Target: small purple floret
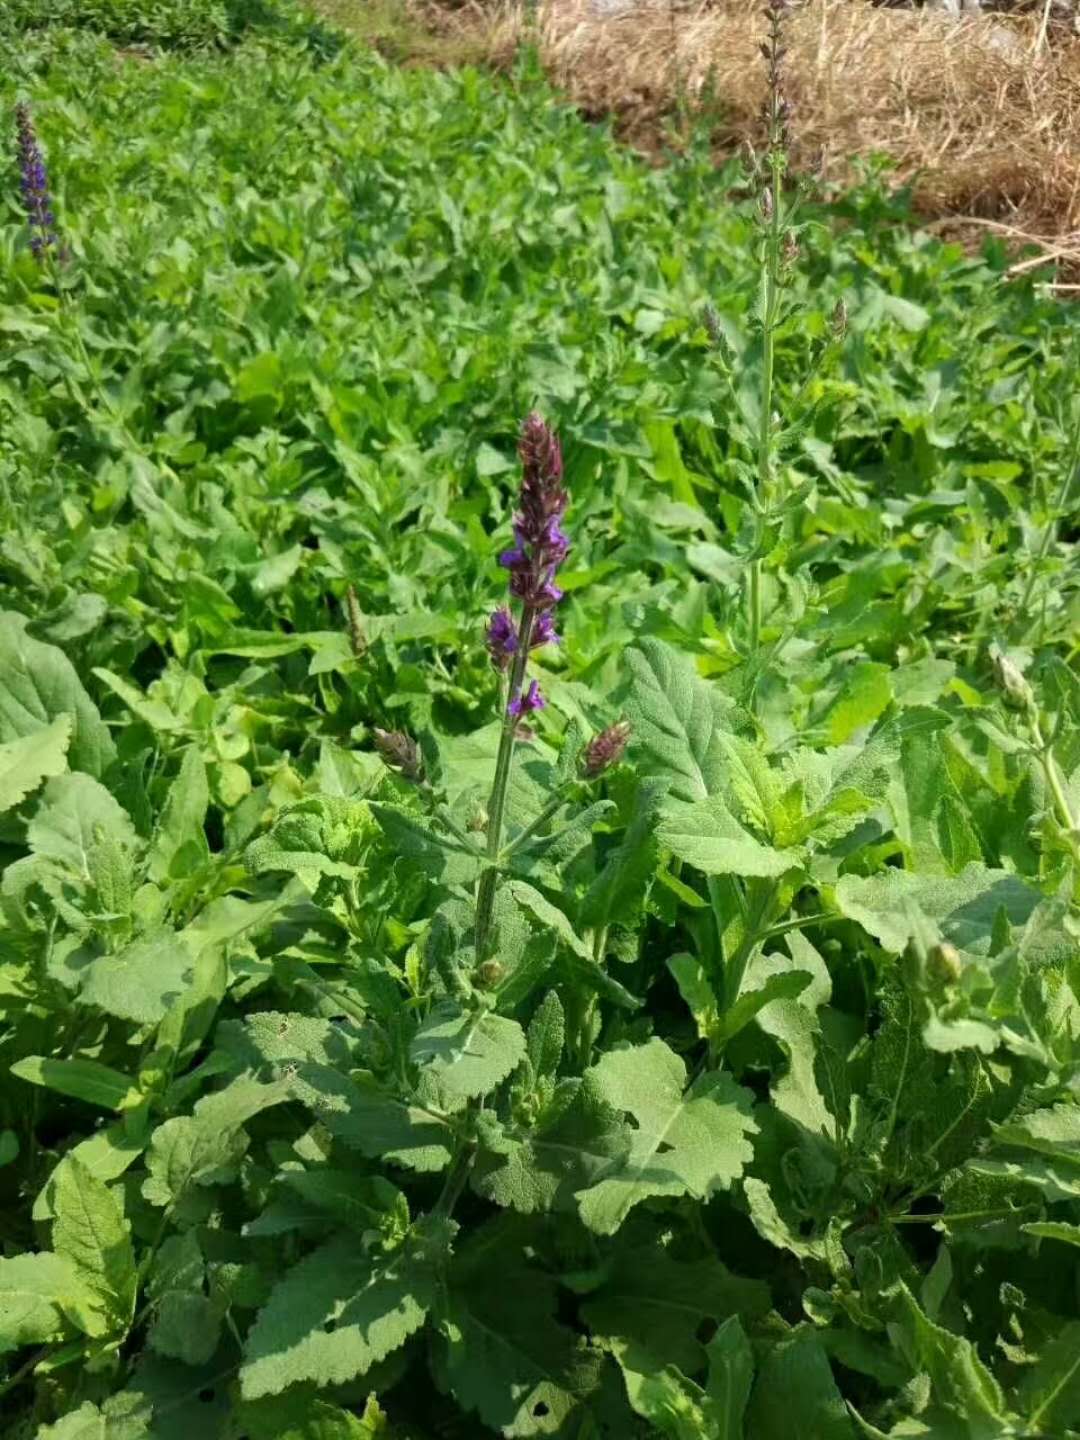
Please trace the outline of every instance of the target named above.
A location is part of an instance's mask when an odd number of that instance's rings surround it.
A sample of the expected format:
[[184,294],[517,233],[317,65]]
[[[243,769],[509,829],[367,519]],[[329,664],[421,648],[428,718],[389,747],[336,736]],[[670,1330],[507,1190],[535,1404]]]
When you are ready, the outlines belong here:
[[533,680],[525,693],[510,701],[508,708],[509,714],[516,718],[528,713],[541,710],[545,707],[546,702],[541,692],[537,681]]
[[493,663],[499,670],[506,670],[519,644],[512,615],[506,607],[499,607],[490,618],[487,635],[487,646]]
[[530,639],[530,648],[538,648],[550,644],[560,644],[560,638],[556,632],[553,619],[550,613],[544,612],[538,616],[534,624]]

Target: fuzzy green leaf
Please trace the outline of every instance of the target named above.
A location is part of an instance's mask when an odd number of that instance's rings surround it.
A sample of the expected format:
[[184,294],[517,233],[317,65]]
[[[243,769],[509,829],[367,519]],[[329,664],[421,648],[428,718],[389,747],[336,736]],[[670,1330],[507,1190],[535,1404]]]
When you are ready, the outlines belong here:
[[71,739],[72,717],[62,713],[49,725],[32,731],[0,745],[0,813],[17,805],[46,778],[60,775],[66,769],[68,745]]
[[635,1205],[652,1196],[690,1195],[703,1200],[737,1180],[753,1154],[748,1138],[757,1128],[750,1116],[750,1096],[725,1073],[706,1074],[686,1091],[686,1069],[681,1059],[662,1041],[656,1037],[645,1044],[611,1050],[589,1072],[602,1099],[615,1108],[629,1112],[637,1123],[631,1152],[622,1169],[579,1195],[581,1219],[598,1234],[613,1234]]

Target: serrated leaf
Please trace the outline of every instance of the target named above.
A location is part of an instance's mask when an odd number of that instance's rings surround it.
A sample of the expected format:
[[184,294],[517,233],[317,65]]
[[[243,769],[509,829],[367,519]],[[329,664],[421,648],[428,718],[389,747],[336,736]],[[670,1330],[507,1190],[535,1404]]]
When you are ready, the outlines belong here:
[[296,1383],[311,1382],[319,1386],[347,1384],[402,1345],[422,1325],[435,1298],[435,1269],[423,1247],[412,1243],[388,1255],[365,1256],[351,1234],[336,1237],[293,1267],[276,1286],[248,1335],[240,1377],[242,1395],[247,1399],[278,1393]]
[[137,847],[137,837],[129,816],[104,786],[87,774],[68,773],[49,781],[38,809],[28,826],[28,841],[34,853],[57,861],[85,882],[93,880],[95,854],[102,836],[107,836],[123,849],[131,851]]
[[632,726],[631,752],[641,773],[663,777],[670,781],[672,798],[690,803],[720,791],[727,767],[722,737],[739,729],[741,719],[733,702],[699,676],[691,658],[654,639],[647,639],[628,653],[627,663],[632,679],[626,710]]
[[516,1021],[487,1012],[468,1012],[452,1001],[444,1001],[435,1006],[412,1040],[410,1047],[410,1058],[438,1088],[439,1092],[459,1101],[472,1099],[491,1092],[514,1070],[524,1057],[526,1049],[525,1034]]
[[1000,1387],[969,1340],[929,1320],[903,1282],[898,1282],[891,1298],[890,1336],[913,1369],[929,1376],[934,1397],[945,1407],[965,1419],[973,1437],[996,1435],[1005,1422],[1005,1406]]
[[71,662],[58,647],[38,641],[26,633],[27,617],[14,612],[0,613],[0,743],[8,743],[39,732],[61,716],[67,716],[72,724],[68,755],[71,768],[99,777],[115,756],[115,747],[97,708],[85,690]]
[[622,1169],[579,1195],[579,1208],[583,1221],[598,1234],[614,1234],[633,1206],[650,1197],[688,1194],[703,1200],[737,1180],[754,1153],[747,1137],[758,1129],[750,1116],[750,1096],[726,1074],[706,1074],[687,1091],[685,1064],[664,1042],[655,1037],[645,1044],[611,1050],[588,1072],[607,1104],[631,1114],[637,1123],[631,1154]]
[[532,1130],[507,1129],[476,1168],[474,1185],[479,1195],[524,1214],[574,1208],[574,1196],[620,1165],[629,1155],[632,1135],[622,1115],[599,1096],[594,1083],[587,1077],[576,1086],[569,1102],[556,1106],[554,1115],[541,1119]]
[[750,877],[779,877],[802,863],[802,851],[794,849],[779,850],[756,840],[736,819],[719,796],[714,795],[690,805],[667,805],[667,812],[656,830],[659,844],[680,860],[709,875],[730,875]]
[[444,1116],[386,1092],[372,1076],[357,1072],[349,1077],[327,1066],[310,1063],[298,1066],[296,1074],[288,1080],[290,1094],[312,1109],[334,1136],[365,1154],[424,1173],[441,1170],[450,1162],[455,1137]]
[[49,725],[0,744],[0,813],[15,807],[46,778],[60,775],[67,767],[67,750],[71,737],[73,723],[70,714],[61,714]]
[[114,954],[93,959],[84,971],[79,999],[119,1018],[141,1024],[153,1025],[162,1021],[170,1007],[180,999],[193,977],[193,962],[189,951],[172,930],[161,929],[153,934],[133,941]]
[[136,1294],[136,1268],[132,1242],[115,1194],[74,1157],[70,1156],[56,1170],[49,1201],[54,1215],[53,1246],[56,1253],[70,1262],[93,1303],[80,1306],[78,1316],[81,1327],[90,1335],[123,1339],[133,1319]]
[[248,1077],[242,1077],[221,1090],[201,1098],[190,1116],[177,1116],[163,1122],[154,1130],[146,1160],[147,1176],[142,1188],[144,1197],[153,1205],[181,1207],[195,1186],[211,1185],[230,1178],[248,1143],[241,1126],[261,1111],[291,1098],[287,1082],[279,1081],[264,1085]]
[[575,1335],[555,1320],[557,1293],[554,1281],[541,1270],[524,1264],[512,1230],[505,1231],[499,1223],[477,1234],[450,1271],[446,1307],[440,1321],[440,1365],[460,1407],[477,1413],[486,1425],[510,1438],[564,1433],[565,1425],[594,1381],[593,1368],[578,1348]]
[[872,876],[843,875],[836,887],[836,898],[842,913],[859,923],[887,949],[900,954],[913,937],[912,908],[937,925],[943,938],[963,950],[984,956],[990,948],[995,916],[1002,909],[1013,926],[1024,926],[1042,897],[1016,875],[972,862],[957,876],[919,874],[894,869]]
[[27,1345],[51,1342],[61,1334],[65,1325],[64,1313],[86,1300],[85,1290],[74,1268],[66,1258],[50,1252],[41,1252],[0,1259],[0,1352],[7,1352]]
[[152,1407],[145,1397],[135,1393],[122,1392],[109,1397],[100,1407],[87,1400],[53,1425],[42,1426],[37,1433],[36,1440],[155,1440],[155,1432],[152,1428]]

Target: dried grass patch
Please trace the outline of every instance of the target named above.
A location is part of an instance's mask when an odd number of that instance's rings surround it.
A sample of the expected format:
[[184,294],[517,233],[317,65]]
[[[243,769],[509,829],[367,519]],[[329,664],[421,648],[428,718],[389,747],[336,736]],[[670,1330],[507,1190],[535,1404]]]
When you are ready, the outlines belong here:
[[[890,155],[902,180],[912,185],[917,209],[929,220],[962,225],[969,237],[995,229],[1007,242],[1033,240],[1043,245],[1069,269],[1080,274],[1080,38],[1065,36],[1034,54],[1040,16],[1008,19],[877,8],[862,0],[810,0],[790,21],[788,64],[797,167],[832,182],[851,178],[853,156]],[[656,148],[680,107],[709,107],[718,152],[760,142],[764,76],[757,49],[763,30],[755,0],[715,0],[686,7],[653,0],[619,13],[599,14],[589,0],[542,0],[534,22],[543,61],[553,79],[589,117],[612,116],[622,137],[646,149]],[[424,17],[448,38],[468,33],[490,63],[507,63],[530,28],[521,5],[427,5]]]

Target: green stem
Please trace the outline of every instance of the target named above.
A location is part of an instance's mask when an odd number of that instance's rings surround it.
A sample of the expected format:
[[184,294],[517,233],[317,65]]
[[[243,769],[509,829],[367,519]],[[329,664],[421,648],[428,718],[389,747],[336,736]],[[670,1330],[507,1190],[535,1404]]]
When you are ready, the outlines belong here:
[[757,488],[753,552],[747,578],[747,599],[750,655],[756,659],[760,646],[762,623],[762,561],[760,553],[764,540],[767,515],[772,504],[772,417],[775,363],[775,336],[776,316],[780,287],[780,252],[782,232],[782,211],[781,188],[784,166],[784,158],[776,135],[772,136],[770,193],[772,202],[764,261],[764,285],[762,327],[762,366],[757,461]]
[[[1017,613],[1022,617],[1027,615],[1042,565],[1057,534],[1057,526],[1067,504],[1075,477],[1080,467],[1080,405],[1078,405],[1064,474],[1038,551],[1033,562]],[[1036,649],[1041,640],[1043,620],[1040,614],[1036,640]]]
[[524,605],[511,670],[506,706],[503,713],[501,735],[488,811],[487,842],[486,850],[488,863],[478,882],[476,906],[475,953],[477,963],[482,963],[486,956],[495,896],[505,808],[517,729],[517,718],[510,712],[510,705],[521,693],[528,657],[534,619],[534,609],[529,605]]
[[49,1353],[49,1347],[46,1346],[29,1357],[13,1374],[0,1385],[0,1399],[23,1382]]
[[1033,700],[1028,707],[1029,719],[1040,764],[1052,796],[1058,820],[1065,834],[1075,865],[1080,867],[1080,841],[1076,819],[1050,742],[1044,737],[1037,708]]

